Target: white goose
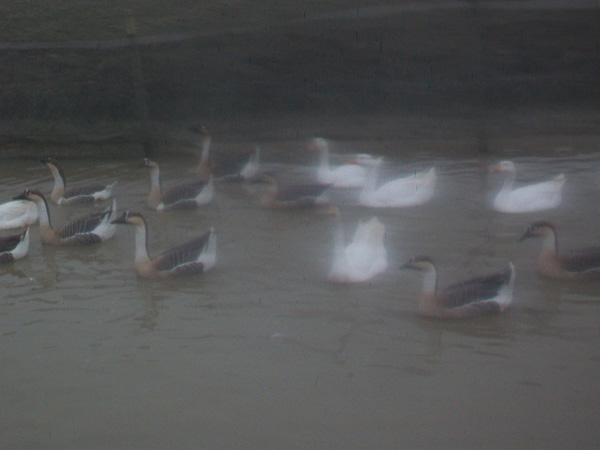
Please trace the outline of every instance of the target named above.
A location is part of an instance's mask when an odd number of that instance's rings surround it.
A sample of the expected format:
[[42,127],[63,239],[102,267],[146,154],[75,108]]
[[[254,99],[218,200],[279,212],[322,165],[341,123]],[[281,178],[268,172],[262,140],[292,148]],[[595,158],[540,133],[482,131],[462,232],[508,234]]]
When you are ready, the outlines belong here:
[[368,167],[369,171],[367,181],[359,195],[359,203],[367,207],[382,208],[405,207],[420,205],[426,203],[432,198],[435,188],[437,175],[434,167],[425,172],[419,172],[407,177],[400,178],[387,182],[379,187],[377,187],[378,172],[383,158],[373,158],[368,155],[359,155],[355,161],[359,164]]
[[331,169],[329,162],[329,147],[327,141],[322,138],[315,138],[311,143],[310,148],[319,152],[319,165],[317,169],[317,178],[320,183],[329,184],[334,188],[359,188],[364,186],[367,180],[367,170],[363,167],[354,163],[345,164]]
[[158,211],[162,211],[166,209],[184,209],[197,208],[208,204],[214,198],[214,183],[211,175],[207,181],[198,179],[171,187],[170,189],[163,193],[161,188],[160,173],[159,167],[156,162],[146,158],[143,160],[142,167],[147,167],[150,171],[150,179],[151,183],[150,190],[147,201],[148,206]]
[[30,201],[22,200],[15,200],[0,204],[0,230],[20,228],[33,224],[38,220],[38,213],[36,205]]
[[77,219],[67,224],[57,231],[52,228],[47,202],[43,194],[38,191],[27,190],[14,199],[28,200],[35,203],[38,209],[40,225],[40,234],[42,243],[53,245],[82,244],[84,245],[97,243],[105,241],[111,238],[115,234],[116,226],[110,223],[116,215],[116,201],[114,198],[111,206],[100,212],[95,212]]
[[561,192],[565,181],[565,175],[561,174],[548,181],[513,189],[516,176],[516,169],[514,164],[510,161],[503,161],[489,168],[491,173],[495,173],[502,172],[507,174],[503,186],[495,198],[493,204],[494,209],[501,212],[510,213],[521,213],[539,211],[555,208],[559,206],[562,200]]
[[116,183],[108,184],[97,183],[67,188],[67,181],[63,170],[52,157],[45,157],[40,160],[48,167],[52,174],[55,182],[50,198],[53,202],[62,205],[84,204],[107,200],[112,196],[112,191]]
[[213,228],[197,238],[165,252],[158,256],[151,259],[148,254],[147,245],[147,226],[144,217],[139,213],[126,211],[117,219],[111,222],[117,224],[128,224],[135,227],[135,254],[134,265],[137,275],[144,278],[162,278],[174,276],[202,273],[212,269],[216,263],[216,235]]
[[22,233],[14,235],[0,237],[0,263],[6,263],[15,261],[24,257],[27,255],[29,246],[29,226]]
[[336,222],[334,232],[334,260],[328,278],[331,282],[346,283],[358,283],[367,281],[386,270],[387,266],[387,252],[384,245],[385,227],[376,217],[365,223],[359,221],[353,240],[349,245],[345,246],[343,230],[338,211],[336,211]]
[[485,314],[496,314],[507,310],[512,303],[515,278],[515,269],[513,264],[509,263],[507,268],[502,272],[477,277],[449,285],[442,291],[438,293],[437,286],[437,270],[431,258],[424,256],[414,257],[401,267],[401,269],[411,269],[425,272],[422,294],[419,303],[419,315],[440,319],[463,319]]

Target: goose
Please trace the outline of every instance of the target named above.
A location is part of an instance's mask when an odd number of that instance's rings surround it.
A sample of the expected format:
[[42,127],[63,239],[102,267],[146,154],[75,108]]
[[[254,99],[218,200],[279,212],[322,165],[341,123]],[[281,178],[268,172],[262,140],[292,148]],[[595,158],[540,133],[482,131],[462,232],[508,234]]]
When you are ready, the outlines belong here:
[[518,242],[534,237],[543,237],[542,249],[537,262],[537,273],[542,276],[557,279],[569,280],[586,279],[593,279],[600,280],[600,247],[594,247],[572,250],[567,254],[558,255],[558,245],[557,234],[554,227],[550,222],[544,221],[537,221],[530,225],[519,239]]
[[459,319],[473,317],[478,315],[499,313],[507,310],[512,302],[515,277],[515,268],[511,262],[504,271],[477,277],[453,284],[447,287],[441,292],[437,293],[437,270],[431,258],[424,256],[418,256],[411,259],[400,268],[405,269],[411,269],[425,272],[423,288],[419,304],[419,314],[426,317],[441,319]]
[[238,173],[223,176],[219,178],[219,180],[234,181],[239,181],[251,183],[256,183],[265,181],[266,177],[268,180],[268,174],[261,168],[260,157],[260,151],[259,147],[256,147],[254,152]]
[[434,167],[425,172],[419,172],[407,177],[395,179],[384,184],[377,188],[378,171],[382,163],[383,158],[373,158],[368,155],[359,155],[355,161],[360,165],[368,167],[369,170],[366,183],[359,195],[359,203],[364,206],[376,208],[383,208],[406,207],[420,205],[429,201],[433,195],[437,178],[436,171]]
[[208,181],[211,176],[212,168],[210,162],[210,151],[211,137],[207,129],[203,126],[198,128],[194,128],[194,131],[198,132],[202,137],[201,155],[200,160],[198,164],[194,170],[195,178],[200,181]]
[[196,208],[207,204],[214,198],[214,185],[212,176],[209,177],[208,181],[198,180],[194,180],[171,187],[170,189],[163,193],[161,187],[159,166],[155,161],[145,158],[141,166],[149,169],[151,185],[147,201],[148,206],[158,211],[162,211],[168,209],[185,209]]
[[28,225],[22,233],[8,236],[0,237],[0,263],[6,263],[15,261],[24,257],[27,255],[29,246],[29,228]]
[[0,230],[20,228],[33,224],[38,220],[38,213],[36,205],[34,203],[24,200],[15,200],[0,204]]
[[112,191],[116,183],[116,181],[111,184],[107,184],[98,183],[67,188],[67,181],[63,170],[52,157],[43,157],[40,161],[46,165],[50,170],[54,178],[55,183],[50,198],[53,202],[62,205],[67,205],[93,203],[99,201],[103,201],[109,199],[112,195]]
[[188,242],[167,251],[151,259],[148,254],[147,245],[147,224],[141,213],[127,211],[111,223],[118,224],[126,224],[135,226],[135,254],[134,265],[137,275],[144,278],[161,278],[206,272],[214,267],[216,263],[216,235],[213,227],[202,235]]
[[343,229],[339,212],[336,208],[336,221],[334,231],[334,260],[328,278],[331,282],[344,283],[358,283],[367,281],[387,269],[387,252],[383,242],[385,234],[385,227],[376,216],[365,223],[360,221],[351,243],[345,246]]
[[37,205],[40,224],[40,234],[43,244],[56,245],[81,244],[84,245],[97,243],[105,241],[111,238],[115,234],[116,227],[109,222],[116,216],[116,200],[114,199],[111,205],[103,211],[95,212],[77,219],[67,224],[57,231],[52,228],[47,201],[41,192],[27,189],[14,199],[28,200],[33,202]]
[[327,141],[322,138],[315,138],[311,143],[310,148],[319,152],[319,165],[317,169],[317,179],[320,183],[329,184],[334,188],[359,188],[364,186],[367,180],[367,170],[363,167],[354,163],[345,164],[334,168],[330,168],[329,159],[329,147]]
[[325,194],[331,185],[319,183],[304,183],[288,184],[282,185],[275,175],[270,175],[263,178],[269,185],[269,187],[263,194],[260,200],[261,207],[275,209],[302,209],[325,205],[328,203]]
[[513,189],[516,173],[516,169],[514,163],[510,161],[502,161],[489,169],[490,173],[494,173],[503,172],[507,174],[501,189],[494,199],[493,206],[496,211],[507,213],[520,213],[540,211],[555,208],[559,206],[562,200],[561,192],[565,181],[565,174],[561,174],[548,181]]

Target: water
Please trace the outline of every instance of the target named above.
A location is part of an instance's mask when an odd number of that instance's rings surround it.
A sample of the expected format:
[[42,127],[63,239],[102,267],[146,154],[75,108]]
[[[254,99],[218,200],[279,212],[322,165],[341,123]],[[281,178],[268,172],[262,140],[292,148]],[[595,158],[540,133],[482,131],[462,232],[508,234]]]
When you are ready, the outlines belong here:
[[[484,169],[498,158],[480,158],[467,153],[450,156],[439,150],[393,152],[401,143],[386,141],[335,142],[337,153],[356,151],[387,154],[383,178],[435,165],[440,173],[436,193],[431,203],[416,208],[374,211],[355,205],[351,194],[332,196],[341,203],[344,228],[348,236],[359,221],[377,215],[385,225],[390,269],[367,285],[336,286],[325,281],[332,255],[332,218],[310,212],[278,212],[261,209],[250,193],[258,188],[218,183],[215,203],[198,211],[160,214],[146,209],[147,173],[136,169],[137,161],[65,161],[64,168],[71,182],[117,180],[118,208],[143,211],[150,225],[150,250],[152,254],[215,226],[218,233],[218,264],[215,270],[200,276],[162,281],[138,280],[133,270],[133,230],[121,225],[114,239],[98,246],[79,248],[41,247],[36,224],[32,229],[29,257],[0,268],[0,346],[2,447],[9,448],[119,447],[124,448],[287,448],[592,447],[598,443],[599,357],[598,322],[600,311],[598,285],[538,279],[534,272],[540,241],[515,242],[529,223],[542,218],[555,222],[562,248],[600,244],[597,223],[600,156],[592,145],[565,149],[558,138],[551,147],[502,152],[516,163],[518,183],[546,179],[564,171],[567,178],[562,207],[542,214],[504,215],[489,210],[489,202],[502,183],[502,175],[488,175]],[[421,319],[414,313],[422,281],[420,274],[396,270],[403,261],[414,254],[427,254],[437,260],[441,286],[465,277],[496,270],[512,260],[517,269],[513,308],[506,314],[455,323]],[[29,186],[50,193],[51,177],[46,168],[33,161],[7,161],[0,168],[2,202]],[[315,159],[297,141],[262,142],[263,160],[304,167]],[[183,177],[191,159],[182,157],[161,163],[164,187]],[[51,207],[56,227],[89,209]]]

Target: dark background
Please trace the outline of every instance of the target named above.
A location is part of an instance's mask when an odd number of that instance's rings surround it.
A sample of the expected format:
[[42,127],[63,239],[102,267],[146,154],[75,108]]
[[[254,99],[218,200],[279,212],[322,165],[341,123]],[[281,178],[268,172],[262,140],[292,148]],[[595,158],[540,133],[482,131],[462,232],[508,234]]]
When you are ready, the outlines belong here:
[[[424,117],[432,124],[439,118],[453,118],[473,123],[476,134],[499,116],[514,114],[560,114],[560,126],[597,130],[597,108],[600,98],[600,8],[596,2],[499,2],[341,2],[166,2],[136,2],[112,3],[71,1],[72,8],[23,9],[23,4],[8,2],[2,17],[4,34],[0,52],[0,127],[4,148],[17,148],[19,143],[40,141],[89,142],[118,140],[130,143],[158,142],[175,131],[200,122],[214,129],[243,134],[250,128],[231,124],[308,117],[317,121],[349,116]],[[20,21],[27,24],[14,33]]]

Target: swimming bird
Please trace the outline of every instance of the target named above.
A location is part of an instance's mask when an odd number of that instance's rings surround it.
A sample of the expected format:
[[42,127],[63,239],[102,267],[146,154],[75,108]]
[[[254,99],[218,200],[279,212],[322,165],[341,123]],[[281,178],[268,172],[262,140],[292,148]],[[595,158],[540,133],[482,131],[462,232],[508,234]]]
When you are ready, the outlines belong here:
[[167,251],[151,259],[148,254],[147,243],[148,242],[146,221],[140,213],[126,211],[117,219],[111,222],[117,224],[127,224],[135,226],[135,254],[134,265],[137,275],[144,278],[160,278],[206,272],[214,267],[216,263],[216,233],[212,227],[202,235],[188,242]]
[[22,233],[14,235],[0,237],[0,263],[12,262],[27,256],[29,245],[29,227],[27,227]]
[[493,206],[495,210],[507,213],[519,213],[540,211],[555,208],[559,206],[562,200],[561,192],[565,181],[565,174],[561,174],[548,181],[513,189],[516,176],[516,169],[514,163],[510,161],[503,161],[489,168],[490,173],[495,173],[502,172],[507,174],[501,189],[494,199]]
[[82,245],[98,243],[110,239],[115,233],[116,227],[109,222],[116,216],[116,200],[114,199],[111,205],[103,211],[95,212],[77,219],[67,224],[57,231],[52,228],[47,201],[41,192],[27,189],[14,199],[28,200],[35,203],[38,210],[40,225],[40,235],[43,243],[53,245],[82,244]]
[[343,228],[341,222],[339,211],[336,209],[336,220],[334,232],[334,258],[328,278],[331,282],[346,283],[358,283],[367,281],[386,270],[387,266],[387,252],[384,245],[385,227],[375,216],[367,222],[359,222],[352,241],[345,247]]
[[0,205],[0,230],[17,228],[21,228],[35,223],[38,219],[38,213],[36,205],[34,203],[24,200],[14,200],[1,204]]
[[259,147],[256,147],[254,152],[238,173],[227,175],[218,178],[219,180],[255,183],[264,182],[270,175],[262,168],[260,160],[260,152]]
[[161,186],[159,166],[156,162],[146,158],[143,160],[142,167],[149,168],[151,185],[147,201],[148,206],[158,211],[162,211],[166,209],[187,209],[200,207],[209,203],[214,198],[214,185],[212,176],[209,177],[208,181],[199,180],[195,180],[179,184],[172,187],[163,194]]
[[112,195],[112,191],[116,183],[108,184],[97,183],[67,188],[67,181],[63,170],[52,157],[43,157],[40,161],[46,165],[50,170],[54,178],[55,183],[50,198],[53,202],[62,205],[85,204],[109,199]]
[[260,202],[263,207],[274,209],[294,209],[313,208],[311,207],[326,205],[328,201],[325,195],[330,186],[329,184],[317,183],[288,183],[284,184],[279,181],[277,175],[270,175],[263,178],[270,185],[262,195]]
[[502,272],[476,277],[450,285],[438,293],[437,288],[437,270],[431,258],[424,256],[416,256],[400,267],[425,272],[423,288],[419,304],[419,314],[428,317],[440,319],[459,319],[473,317],[478,315],[499,313],[507,310],[512,302],[515,277],[515,269],[513,264],[509,263],[507,268]]
[[329,158],[329,147],[327,141],[321,137],[313,139],[309,148],[319,152],[319,165],[317,169],[317,179],[320,183],[329,184],[334,188],[356,188],[363,187],[367,180],[367,169],[355,163],[349,163],[333,168],[330,167]]
[[366,183],[359,195],[359,203],[367,207],[382,208],[405,207],[420,205],[429,201],[432,197],[434,192],[437,176],[436,171],[434,167],[425,172],[415,172],[415,174],[407,177],[400,178],[387,182],[379,187],[377,187],[378,174],[383,158],[373,158],[368,155],[360,155],[354,160],[359,164],[369,168]]
[[542,249],[537,262],[537,273],[542,276],[557,279],[571,280],[584,279],[593,279],[600,280],[600,247],[592,247],[573,250],[566,254],[559,255],[557,234],[554,227],[550,222],[544,221],[537,221],[530,225],[519,239],[518,242],[534,237],[542,237]]

